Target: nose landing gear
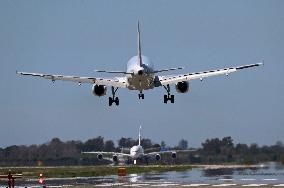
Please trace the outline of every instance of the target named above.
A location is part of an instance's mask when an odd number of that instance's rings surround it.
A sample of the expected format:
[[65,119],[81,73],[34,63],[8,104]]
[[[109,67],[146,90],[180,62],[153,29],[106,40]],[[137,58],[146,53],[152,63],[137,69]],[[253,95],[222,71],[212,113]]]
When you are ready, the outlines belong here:
[[139,94],[138,95],[139,100],[140,99],[144,99],[144,95],[141,90]]

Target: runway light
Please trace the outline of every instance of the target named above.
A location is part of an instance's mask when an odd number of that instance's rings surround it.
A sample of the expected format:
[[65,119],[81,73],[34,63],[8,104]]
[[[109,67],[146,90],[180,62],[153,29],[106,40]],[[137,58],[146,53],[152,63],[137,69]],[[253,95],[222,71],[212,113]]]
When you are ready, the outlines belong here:
[[42,185],[44,181],[41,177],[39,180],[40,185],[41,183]]
[[41,184],[45,183],[44,182],[44,178],[42,172],[40,175],[39,173],[39,178],[38,182]]

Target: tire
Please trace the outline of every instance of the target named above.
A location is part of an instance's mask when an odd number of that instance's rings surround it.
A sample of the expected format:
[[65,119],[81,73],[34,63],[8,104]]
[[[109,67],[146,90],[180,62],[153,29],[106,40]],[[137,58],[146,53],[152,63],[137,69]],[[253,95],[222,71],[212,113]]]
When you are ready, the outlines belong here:
[[116,96],[115,101],[115,102],[118,107],[119,103],[119,98],[117,97]]
[[109,106],[112,106],[113,101],[111,97],[109,97]]
[[164,103],[166,104],[168,100],[168,96],[166,95],[164,95]]
[[171,95],[171,99],[170,97],[171,103],[174,103],[174,95]]

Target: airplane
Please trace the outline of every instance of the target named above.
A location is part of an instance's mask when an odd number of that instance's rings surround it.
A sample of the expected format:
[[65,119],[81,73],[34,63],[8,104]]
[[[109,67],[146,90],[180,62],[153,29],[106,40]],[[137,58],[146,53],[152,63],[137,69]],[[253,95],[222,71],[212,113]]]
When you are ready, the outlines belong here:
[[120,88],[126,88],[130,90],[135,90],[139,91],[138,98],[140,99],[144,99],[144,95],[143,91],[146,90],[153,89],[157,87],[164,87],[167,94],[164,95],[164,103],[170,102],[174,103],[175,99],[171,92],[170,85],[175,84],[175,88],[178,93],[185,93],[189,91],[189,81],[197,79],[203,80],[204,78],[213,76],[222,75],[227,75],[234,72],[248,68],[259,66],[263,64],[263,62],[259,63],[245,65],[199,72],[187,73],[183,74],[159,76],[158,73],[177,70],[183,69],[183,67],[170,68],[166,69],[162,69],[158,70],[154,68],[153,64],[148,57],[142,55],[141,43],[140,36],[140,25],[138,20],[137,31],[137,55],[132,57],[128,62],[126,71],[116,71],[98,70],[94,70],[95,72],[115,74],[123,74],[124,76],[108,78],[89,77],[73,76],[58,75],[38,73],[24,72],[20,72],[16,71],[17,74],[21,75],[38,77],[52,80],[53,83],[57,80],[77,82],[80,86],[83,83],[87,83],[92,84],[92,93],[96,96],[100,97],[106,95],[107,91],[107,87],[111,87],[111,92],[112,96],[109,99],[109,106],[111,106],[114,102],[118,107],[119,103],[119,99],[116,95],[117,90]]
[[186,152],[191,152],[196,150],[176,150],[170,151],[172,150],[161,151],[146,153],[145,153],[143,148],[141,144],[141,127],[140,125],[139,130],[138,145],[133,145],[135,146],[131,147],[128,154],[127,153],[119,152],[109,152],[97,151],[83,152],[80,153],[84,154],[95,154],[97,155],[97,159],[102,160],[104,159],[104,155],[107,156],[112,156],[112,160],[115,164],[116,163],[118,162],[120,157],[133,159],[133,163],[136,164],[137,164],[137,160],[144,160],[148,165],[148,159],[154,157],[156,161],[162,160],[161,159],[161,154],[169,153],[171,155],[172,159],[176,159],[177,157],[177,153]]

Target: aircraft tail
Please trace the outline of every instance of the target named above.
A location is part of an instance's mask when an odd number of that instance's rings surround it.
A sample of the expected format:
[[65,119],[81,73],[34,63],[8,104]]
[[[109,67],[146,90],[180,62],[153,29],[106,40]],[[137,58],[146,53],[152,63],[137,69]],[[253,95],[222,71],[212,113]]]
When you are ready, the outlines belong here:
[[137,32],[137,36],[138,50],[138,55],[140,66],[142,66],[142,60],[141,47],[140,32],[140,26],[139,21],[138,19]]
[[141,143],[141,125],[139,128],[139,138],[138,142],[140,142],[138,144],[140,147]]

